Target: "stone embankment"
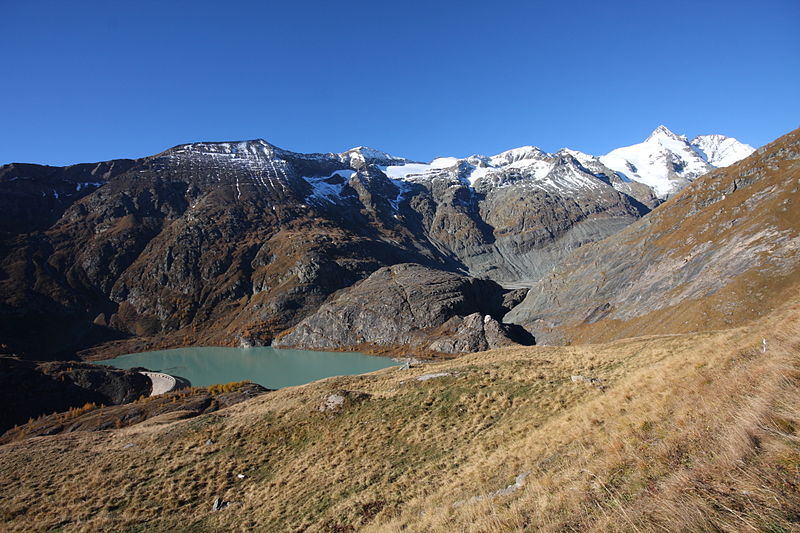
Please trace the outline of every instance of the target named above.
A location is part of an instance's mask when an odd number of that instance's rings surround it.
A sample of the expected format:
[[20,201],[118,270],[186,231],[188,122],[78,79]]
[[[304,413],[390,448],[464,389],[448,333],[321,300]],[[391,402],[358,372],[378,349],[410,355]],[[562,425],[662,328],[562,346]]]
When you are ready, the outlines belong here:
[[143,371],[141,373],[150,379],[152,383],[152,390],[149,396],[154,396],[166,393],[175,389],[177,385],[177,381],[174,377],[164,373]]

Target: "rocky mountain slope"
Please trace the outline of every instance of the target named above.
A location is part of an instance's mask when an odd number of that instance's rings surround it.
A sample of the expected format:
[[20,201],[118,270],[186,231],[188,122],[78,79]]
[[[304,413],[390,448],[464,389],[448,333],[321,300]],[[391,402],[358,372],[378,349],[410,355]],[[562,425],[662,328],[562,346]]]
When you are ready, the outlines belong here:
[[497,321],[518,303],[525,291],[504,291],[497,283],[409,264],[401,264],[380,269],[364,280],[338,293],[310,316],[305,318],[287,334],[274,341],[273,346],[284,347],[300,346],[319,349],[346,348],[357,350],[361,345],[391,347],[418,347],[423,352],[458,353],[479,351],[515,344],[515,340],[532,342]]
[[652,189],[608,168],[600,159],[566,149],[552,155],[528,146],[489,157],[441,158],[424,165],[362,146],[339,154],[298,154],[258,141],[186,144],[148,158],[57,168],[15,164],[0,168],[0,287],[0,343],[6,351],[39,358],[72,357],[76,352],[99,345],[108,354],[184,344],[265,344],[318,309],[328,297],[386,266],[408,263],[494,281],[506,287],[530,287],[577,248],[612,235],[650,211],[659,201]]
[[750,157],[727,168],[715,170],[701,177],[651,214],[602,242],[582,247],[531,288],[525,300],[504,318],[508,321],[526,325],[542,342],[563,342],[567,340],[597,340],[649,333],[696,331],[740,324],[769,312],[796,292],[800,273],[800,217],[796,216],[800,187],[800,129],[764,147]]

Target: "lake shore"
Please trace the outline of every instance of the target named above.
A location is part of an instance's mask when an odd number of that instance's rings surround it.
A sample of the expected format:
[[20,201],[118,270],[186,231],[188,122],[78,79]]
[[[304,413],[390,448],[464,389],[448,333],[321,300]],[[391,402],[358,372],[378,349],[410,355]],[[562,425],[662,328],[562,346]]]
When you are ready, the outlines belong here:
[[[235,348],[192,347],[139,353],[95,362],[103,365],[139,371],[149,376],[156,374],[168,377],[164,387],[173,386],[172,379],[177,383],[177,387],[187,384],[198,387],[248,380],[270,389],[298,385],[333,376],[362,374],[389,367],[402,365],[402,361],[352,352],[327,352],[264,347],[247,349]],[[159,380],[153,379],[154,391],[161,390]]]

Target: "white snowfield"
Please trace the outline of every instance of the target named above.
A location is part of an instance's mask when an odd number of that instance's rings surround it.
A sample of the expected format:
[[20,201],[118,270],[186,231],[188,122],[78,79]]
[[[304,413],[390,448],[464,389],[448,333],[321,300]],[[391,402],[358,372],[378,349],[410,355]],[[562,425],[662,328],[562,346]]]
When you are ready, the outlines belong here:
[[166,393],[172,391],[177,385],[176,379],[174,377],[164,373],[143,371],[140,374],[147,376],[152,382],[152,388],[150,396],[154,396]]

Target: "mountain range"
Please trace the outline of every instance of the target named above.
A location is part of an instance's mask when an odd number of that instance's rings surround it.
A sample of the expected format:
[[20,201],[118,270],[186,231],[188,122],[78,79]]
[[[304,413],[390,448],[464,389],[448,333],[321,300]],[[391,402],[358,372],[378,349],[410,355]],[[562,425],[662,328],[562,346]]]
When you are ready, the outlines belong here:
[[[543,335],[529,328],[539,317],[514,309],[537,286],[579,248],[622,231],[710,169],[750,155],[753,148],[721,135],[700,136],[691,141],[660,126],[642,143],[595,157],[566,148],[551,154],[529,145],[492,156],[443,157],[424,164],[361,146],[342,153],[302,154],[283,150],[262,140],[181,145],[151,157],[58,167],[14,163],[0,168],[0,339],[5,351],[39,359],[105,354],[192,343],[243,345],[277,344],[311,347],[378,349],[427,353],[466,351]],[[344,289],[357,291],[356,283],[402,263],[416,266],[388,272],[414,273],[398,279],[397,290],[409,297],[387,310],[404,325],[395,335],[369,326],[369,298],[355,299],[358,309],[320,321],[312,317]],[[350,331],[359,320],[362,334],[332,341],[331,328]],[[423,306],[438,285],[443,291],[439,306]],[[341,316],[361,317],[348,324],[341,322]]]
[[339,376],[272,391],[244,382],[184,389],[130,401],[151,389],[139,374],[75,361],[38,362],[0,356],[4,402],[10,407],[0,423],[0,472],[5,500],[0,519],[7,531],[546,531],[794,531],[800,521],[800,408],[800,216],[800,130],[792,131],[727,167],[711,169],[662,201],[653,190],[587,156],[522,149],[503,157],[418,164],[362,148],[339,154],[293,154],[259,141],[181,146],[150,158],[57,168],[13,164],[2,169],[0,283],[3,349],[27,358],[84,357],[181,344],[256,344],[428,355],[450,354],[356,376]]

